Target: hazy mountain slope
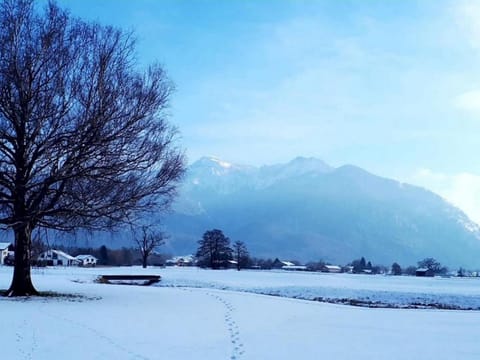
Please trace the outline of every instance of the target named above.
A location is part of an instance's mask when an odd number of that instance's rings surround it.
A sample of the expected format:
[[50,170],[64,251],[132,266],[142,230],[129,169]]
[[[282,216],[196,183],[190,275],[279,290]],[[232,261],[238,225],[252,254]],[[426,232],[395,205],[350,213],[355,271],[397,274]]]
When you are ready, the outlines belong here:
[[167,230],[173,235],[167,247],[177,253],[194,252],[196,243],[206,229],[220,228],[233,240],[244,240],[254,255],[304,260],[324,259],[334,262],[345,263],[363,255],[374,262],[388,264],[396,260],[403,265],[413,264],[420,259],[432,256],[447,264],[458,266],[480,267],[480,234],[477,227],[460,211],[433,193],[423,189],[373,175],[357,167],[347,165],[335,169],[316,159],[298,158],[287,164],[258,168],[230,164],[217,159],[203,158],[191,166],[180,196],[175,206],[176,212],[166,218]]

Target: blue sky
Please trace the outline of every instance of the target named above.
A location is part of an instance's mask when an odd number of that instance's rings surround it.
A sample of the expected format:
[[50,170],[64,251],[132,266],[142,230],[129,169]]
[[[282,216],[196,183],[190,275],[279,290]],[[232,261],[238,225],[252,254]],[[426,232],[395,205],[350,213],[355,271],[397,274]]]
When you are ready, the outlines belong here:
[[177,87],[172,103],[172,122],[178,126],[190,162],[204,155],[214,155],[229,161],[257,165],[286,162],[297,156],[316,156],[335,166],[352,163],[377,174],[420,185],[432,189],[463,209],[475,220],[480,221],[480,54],[480,2],[456,0],[387,1],[361,0],[355,1],[243,0],[239,1],[107,0],[59,1],[80,17],[135,30],[138,38],[138,59],[143,65],[157,60],[163,64]]

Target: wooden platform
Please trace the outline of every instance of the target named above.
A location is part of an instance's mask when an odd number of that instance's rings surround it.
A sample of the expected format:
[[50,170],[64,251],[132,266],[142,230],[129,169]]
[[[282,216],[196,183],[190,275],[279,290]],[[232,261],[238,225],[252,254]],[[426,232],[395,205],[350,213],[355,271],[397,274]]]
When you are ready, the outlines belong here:
[[102,275],[98,278],[98,282],[102,283],[113,284],[141,285],[150,285],[159,282],[162,278],[158,275]]

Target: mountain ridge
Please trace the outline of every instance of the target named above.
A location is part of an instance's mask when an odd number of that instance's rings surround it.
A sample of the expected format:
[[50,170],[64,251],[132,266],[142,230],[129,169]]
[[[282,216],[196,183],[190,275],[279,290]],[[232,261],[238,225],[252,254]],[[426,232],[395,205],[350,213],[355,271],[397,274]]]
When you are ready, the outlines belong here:
[[345,165],[335,168],[316,158],[298,157],[287,163],[257,167],[246,165],[238,165],[216,158],[204,157],[190,165],[183,185],[179,190],[180,195],[174,206],[174,212],[165,219],[166,228],[173,236],[167,247],[177,253],[194,252],[197,241],[205,231],[211,228],[220,228],[233,240],[244,240],[254,255],[304,260],[322,259],[334,262],[344,263],[360,256],[366,256],[376,262],[387,264],[391,261],[399,261],[409,265],[425,257],[433,256],[450,265],[476,266],[480,257],[480,228],[460,210],[429,190],[372,174],[362,168],[352,165]]

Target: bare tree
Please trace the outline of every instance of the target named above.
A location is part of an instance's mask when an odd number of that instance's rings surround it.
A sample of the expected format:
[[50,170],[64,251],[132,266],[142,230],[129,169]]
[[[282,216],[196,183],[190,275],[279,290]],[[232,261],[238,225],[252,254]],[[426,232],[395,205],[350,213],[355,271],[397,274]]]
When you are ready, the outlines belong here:
[[228,260],[232,259],[232,250],[230,247],[230,239],[224,235],[222,231],[217,229],[213,229],[205,232],[202,237],[202,239],[198,241],[199,246],[197,250],[196,257],[198,258],[200,266],[207,266],[213,269],[217,269],[226,265]]
[[244,242],[240,241],[236,241],[233,245],[232,249],[233,251],[233,257],[237,264],[237,270],[240,271],[241,269],[246,267],[249,261],[249,254],[246,246]]
[[441,265],[442,264],[435,259],[433,258],[425,258],[417,263],[419,268],[425,268],[431,271],[435,274],[445,274],[448,272],[448,268]]
[[142,267],[146,269],[147,265],[148,258],[155,250],[155,249],[164,244],[166,236],[163,232],[150,230],[148,226],[141,226],[140,234],[136,235],[134,233],[134,239],[137,248],[140,252],[142,259]]
[[69,231],[80,227],[97,230],[115,227],[145,211],[168,208],[184,170],[184,155],[175,145],[176,131],[168,124],[166,111],[173,87],[161,66],[153,65],[143,72],[136,68],[134,36],[117,29],[76,19],[53,3],[48,3],[43,12],[36,11],[32,0],[4,0],[0,5],[0,225],[13,231],[15,239],[15,265],[13,279],[7,295],[14,296],[36,294],[30,275],[31,235],[34,228],[41,227]]

